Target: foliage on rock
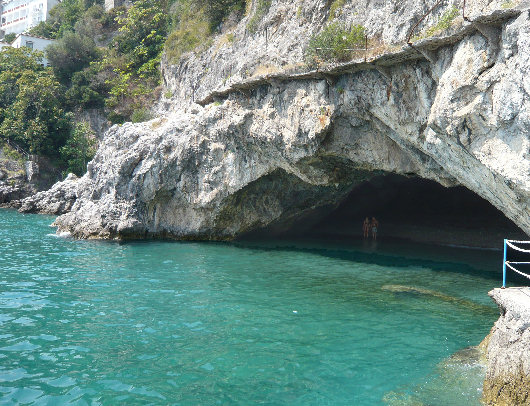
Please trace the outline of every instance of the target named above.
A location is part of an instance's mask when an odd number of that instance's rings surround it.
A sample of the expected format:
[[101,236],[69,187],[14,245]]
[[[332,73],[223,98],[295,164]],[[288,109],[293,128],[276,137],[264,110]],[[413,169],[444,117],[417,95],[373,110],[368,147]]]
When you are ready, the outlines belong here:
[[88,162],[93,158],[96,151],[97,142],[88,122],[82,122],[76,124],[71,136],[66,143],[61,149],[61,153],[67,164],[67,171],[75,174],[79,176],[85,173]]
[[165,44],[165,51],[168,58],[171,62],[177,62],[183,54],[210,43],[210,38],[212,34],[218,31],[228,17],[233,14],[237,16],[241,16],[243,12],[245,4],[245,0],[200,0],[196,1],[186,0],[175,0],[170,8],[171,12],[171,29]]
[[271,6],[272,0],[256,0],[255,10],[247,25],[248,32],[254,33],[257,29],[259,24]]
[[305,52],[306,60],[310,65],[314,65],[326,62],[343,62],[351,59],[356,49],[360,49],[364,45],[365,37],[365,29],[362,25],[357,25],[347,28],[339,22],[334,22],[329,24],[319,33],[312,37]]

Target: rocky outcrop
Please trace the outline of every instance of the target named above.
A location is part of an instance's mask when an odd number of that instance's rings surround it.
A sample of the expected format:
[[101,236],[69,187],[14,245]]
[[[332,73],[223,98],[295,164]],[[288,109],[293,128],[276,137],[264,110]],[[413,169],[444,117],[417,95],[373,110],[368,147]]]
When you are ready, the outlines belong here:
[[105,132],[109,129],[111,125],[110,121],[106,117],[104,111],[100,109],[83,109],[75,113],[75,118],[76,122],[84,122],[88,123],[93,132],[96,139],[101,140],[104,136]]
[[501,315],[484,343],[486,347],[487,365],[486,377],[483,390],[483,400],[486,405],[505,406],[530,405],[530,288],[510,288],[508,289],[495,289],[488,293],[498,305]]
[[74,174],[70,173],[64,181],[56,183],[51,189],[37,193],[31,196],[12,202],[11,207],[16,208],[23,213],[36,212],[44,214],[50,214],[54,215],[63,214],[70,211],[77,198],[77,191],[78,177]]
[[56,182],[59,175],[57,170],[47,159],[37,156],[31,156],[18,153],[8,146],[0,148],[0,206],[7,207],[11,207],[14,202],[32,195],[39,191],[46,190]]
[[203,104],[171,112],[148,123],[114,126],[109,130],[85,176],[79,181],[77,199],[70,212],[56,219],[57,228],[83,238],[118,238],[163,237],[202,239],[226,239],[267,226],[286,227],[291,221],[319,208],[336,204],[360,182],[383,173],[395,173],[432,179],[446,186],[463,185],[492,203],[529,234],[530,230],[529,196],[530,182],[528,94],[525,78],[529,70],[530,19],[526,10],[499,10],[476,18],[480,23],[465,23],[445,37],[425,40],[415,47],[385,54],[366,63],[362,60],[320,71],[255,79],[224,89],[211,89],[212,99],[204,92]]

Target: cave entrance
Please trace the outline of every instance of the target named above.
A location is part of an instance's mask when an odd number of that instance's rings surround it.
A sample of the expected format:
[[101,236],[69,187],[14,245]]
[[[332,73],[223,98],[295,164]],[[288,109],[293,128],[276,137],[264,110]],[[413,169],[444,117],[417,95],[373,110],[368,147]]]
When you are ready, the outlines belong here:
[[481,247],[501,247],[503,238],[526,239],[526,234],[501,212],[484,199],[463,187],[446,188],[433,181],[419,178],[391,174],[375,177],[355,187],[338,207],[324,214],[321,210],[312,217],[307,216],[293,223],[290,229],[282,235],[292,237],[298,236],[341,240],[362,238],[362,222],[366,216],[375,216],[380,223],[378,240],[403,239],[432,243],[451,244]]

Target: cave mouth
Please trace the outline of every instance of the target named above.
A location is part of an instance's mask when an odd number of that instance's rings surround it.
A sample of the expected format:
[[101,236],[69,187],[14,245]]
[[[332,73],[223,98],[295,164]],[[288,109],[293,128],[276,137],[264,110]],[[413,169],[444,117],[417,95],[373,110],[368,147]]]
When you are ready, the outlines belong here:
[[466,246],[496,248],[501,247],[503,238],[527,239],[525,233],[520,229],[500,211],[481,197],[462,186],[447,188],[433,181],[415,177],[389,174],[375,177],[355,187],[338,206],[318,209],[291,223],[288,230],[284,230],[275,237],[344,240],[362,238],[362,223],[365,217],[376,217],[380,224],[378,236],[378,240],[404,239],[437,244],[452,244]]

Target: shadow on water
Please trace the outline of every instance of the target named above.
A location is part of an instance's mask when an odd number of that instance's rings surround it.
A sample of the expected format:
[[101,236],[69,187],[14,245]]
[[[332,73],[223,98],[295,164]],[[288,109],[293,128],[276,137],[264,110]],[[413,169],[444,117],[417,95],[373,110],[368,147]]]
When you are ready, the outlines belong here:
[[390,242],[383,241],[379,242],[366,241],[362,243],[350,246],[338,243],[333,243],[315,240],[311,241],[265,241],[251,240],[229,243],[239,248],[269,251],[297,251],[329,258],[357,263],[365,263],[378,265],[382,267],[400,267],[404,268],[413,267],[420,267],[429,268],[435,271],[451,272],[481,277],[493,280],[500,281],[500,261],[502,261],[502,253],[498,251],[460,248],[394,241]]

